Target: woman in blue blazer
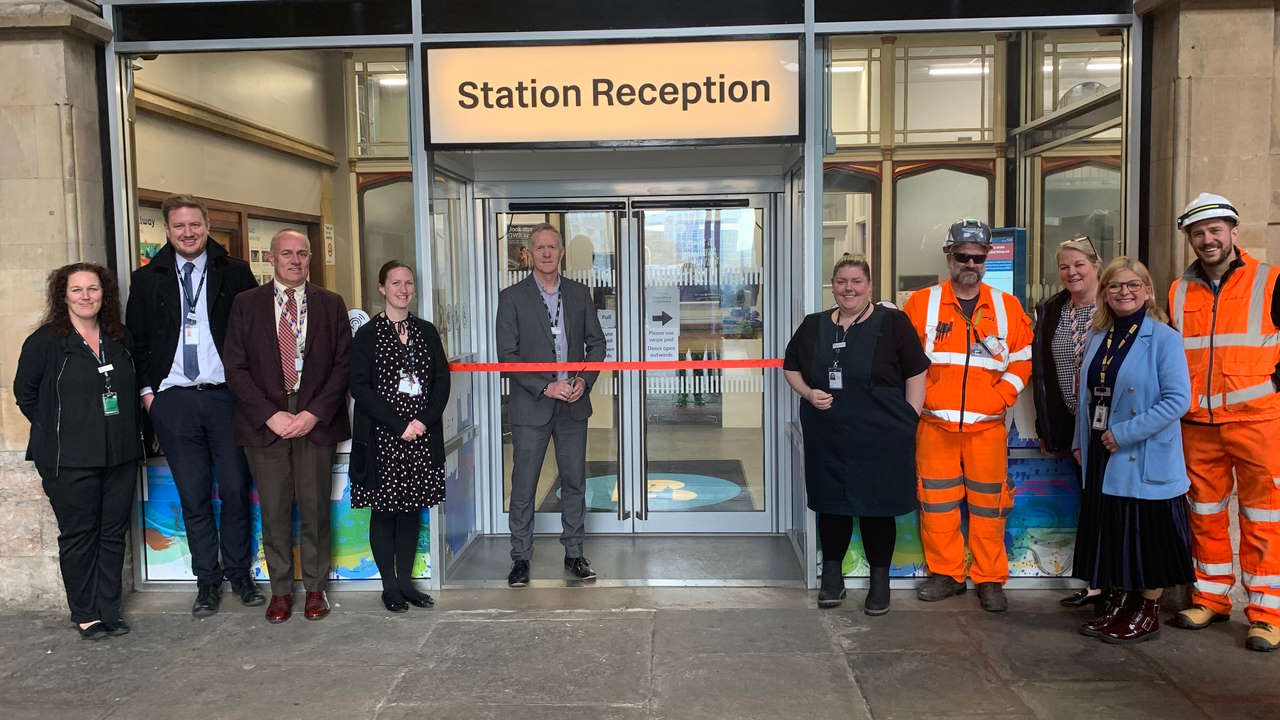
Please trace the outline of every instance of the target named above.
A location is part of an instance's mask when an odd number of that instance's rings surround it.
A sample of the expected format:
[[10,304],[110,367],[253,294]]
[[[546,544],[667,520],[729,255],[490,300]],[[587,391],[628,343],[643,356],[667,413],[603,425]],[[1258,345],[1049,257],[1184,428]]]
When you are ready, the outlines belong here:
[[1189,487],[1178,420],[1190,408],[1190,378],[1180,335],[1167,325],[1167,316],[1153,303],[1151,277],[1146,267],[1136,259],[1121,256],[1108,263],[1101,275],[1097,308],[1086,344],[1078,385],[1079,393],[1073,449],[1084,470],[1085,487],[1100,482],[1102,497],[1094,515],[1080,517],[1073,574],[1094,587],[1110,589],[1104,611],[1081,627],[1081,632],[1111,643],[1141,642],[1159,635],[1159,601],[1164,588],[1193,581],[1188,511],[1184,497]]

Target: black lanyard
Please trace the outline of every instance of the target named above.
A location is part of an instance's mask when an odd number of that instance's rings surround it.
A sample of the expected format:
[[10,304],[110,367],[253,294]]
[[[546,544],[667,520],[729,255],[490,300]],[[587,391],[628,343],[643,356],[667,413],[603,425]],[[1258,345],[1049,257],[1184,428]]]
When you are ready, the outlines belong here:
[[185,304],[185,315],[194,315],[196,311],[196,305],[203,288],[207,274],[207,267],[202,271],[199,282],[194,292],[194,296],[188,294],[187,285],[189,284],[182,278],[179,272],[180,284]]
[[[412,315],[407,315],[405,321],[392,321],[387,318],[396,336],[397,345],[401,347],[402,369],[411,374],[417,367],[417,358],[412,329],[410,322]],[[402,325],[405,329],[405,342],[399,342],[399,329]]]
[[1099,386],[1105,386],[1107,372],[1115,354],[1119,353],[1131,337],[1136,334],[1139,323],[1132,324],[1123,338],[1118,342],[1114,351],[1111,349],[1114,329],[1114,325],[1108,332],[1105,342],[1106,345],[1101,363]]
[[835,356],[833,362],[835,367],[839,367],[839,359],[844,350],[847,345],[847,338],[850,332],[855,326],[860,324],[870,313],[873,308],[873,304],[869,302],[866,308],[855,317],[847,328],[842,328],[839,323],[839,313],[837,309],[837,318],[835,322],[837,336],[833,345]]
[[110,376],[111,370],[104,370],[108,365],[106,356],[104,343],[102,337],[102,331],[100,328],[98,342],[99,347],[96,354],[92,348],[84,337],[77,332],[81,339],[82,343],[94,358],[97,363],[99,373],[103,377],[105,392],[109,393],[112,392],[112,388]]

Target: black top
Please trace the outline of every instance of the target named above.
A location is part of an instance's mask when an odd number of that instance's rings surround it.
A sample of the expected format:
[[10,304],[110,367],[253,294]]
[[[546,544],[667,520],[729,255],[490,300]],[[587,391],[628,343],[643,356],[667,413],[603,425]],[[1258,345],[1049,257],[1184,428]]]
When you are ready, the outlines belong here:
[[427,439],[431,461],[443,467],[444,459],[442,417],[450,394],[450,374],[447,356],[437,330],[430,322],[411,315],[408,320],[412,325],[412,334],[422,339],[421,347],[415,347],[414,358],[426,403],[414,417],[402,416],[393,405],[378,389],[377,325],[390,322],[382,313],[357,331],[352,342],[350,356],[350,392],[355,401],[352,428],[352,447],[349,462],[349,478],[352,483],[375,488],[379,483],[375,426],[380,426],[399,436],[414,418],[427,426]]
[[[126,324],[135,342],[134,355],[140,385],[158,391],[161,383],[168,376],[179,348],[183,309],[176,266],[175,251],[167,243],[152,259],[149,264],[133,272],[126,310]],[[230,256],[217,242],[210,240],[206,244],[207,280],[205,290],[211,337],[221,356],[233,300],[240,292],[256,287],[257,283],[247,262]]]
[[104,415],[103,395],[106,390],[103,374],[98,371],[100,363],[77,332],[60,339],[49,324],[35,331],[23,344],[14,383],[15,398],[20,409],[32,424],[26,458],[33,461],[43,478],[53,477],[61,467],[93,468],[113,466],[140,459],[142,455],[138,390],[128,334],[122,342],[103,338],[103,350],[109,370],[111,389],[116,395],[118,415]]
[[1070,301],[1070,292],[1063,290],[1043,302],[1037,309],[1033,343],[1031,386],[1036,412],[1036,430],[1047,451],[1054,454],[1065,455],[1071,451],[1075,429],[1075,415],[1071,413],[1059,389],[1059,378],[1052,348],[1053,337],[1064,308]]
[[[907,379],[927,370],[930,362],[924,352],[915,329],[907,315],[899,310],[876,304],[872,314],[885,313],[871,368],[871,381],[875,386],[904,387]],[[800,372],[809,386],[817,388],[819,379],[810,377],[813,363],[814,346],[824,327],[832,336],[831,341],[835,343],[837,328],[830,320],[833,309],[828,309],[806,316],[787,345],[783,369]],[[846,353],[853,349],[846,347]]]

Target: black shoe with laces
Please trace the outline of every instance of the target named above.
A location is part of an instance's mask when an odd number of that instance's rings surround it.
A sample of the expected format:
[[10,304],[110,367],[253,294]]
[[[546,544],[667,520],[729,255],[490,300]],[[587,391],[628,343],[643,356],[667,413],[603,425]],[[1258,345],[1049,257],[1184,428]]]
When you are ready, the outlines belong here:
[[265,596],[251,578],[247,577],[230,581],[232,590],[241,599],[243,606],[253,607],[260,606],[266,602]]
[[220,605],[220,585],[211,583],[207,584],[202,583],[198,587],[197,595],[192,608],[192,615],[197,618],[207,618],[217,613]]
[[578,579],[586,581],[595,580],[598,574],[592,569],[588,560],[582,556],[574,558],[566,557],[564,560],[564,565],[567,572]]
[[521,559],[513,561],[507,580],[510,587],[524,587],[528,585],[530,580],[529,571],[529,561]]

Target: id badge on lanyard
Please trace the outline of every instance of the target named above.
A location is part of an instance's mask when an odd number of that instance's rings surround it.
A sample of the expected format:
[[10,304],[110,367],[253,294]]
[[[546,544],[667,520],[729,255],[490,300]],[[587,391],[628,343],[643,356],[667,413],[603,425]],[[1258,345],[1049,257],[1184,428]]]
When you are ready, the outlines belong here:
[[1110,392],[1108,388],[1104,387],[1093,388],[1093,395],[1097,398],[1097,402],[1094,408],[1091,425],[1091,429],[1102,431],[1108,428],[1107,422],[1109,417],[1109,402]]
[[185,316],[183,324],[183,341],[184,345],[193,346],[198,346],[200,339],[199,327],[194,309]]
[[419,396],[422,393],[421,384],[416,376],[407,370],[402,369],[399,376],[398,391],[401,393],[413,396]]
[[838,366],[833,366],[828,369],[828,383],[829,389],[836,390],[843,390],[843,373],[841,368]]

